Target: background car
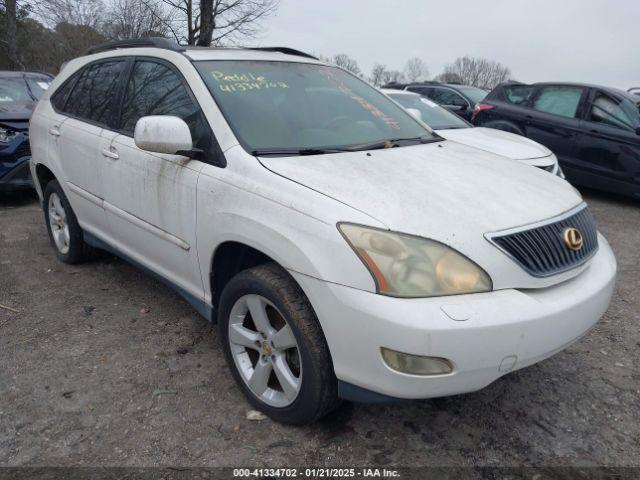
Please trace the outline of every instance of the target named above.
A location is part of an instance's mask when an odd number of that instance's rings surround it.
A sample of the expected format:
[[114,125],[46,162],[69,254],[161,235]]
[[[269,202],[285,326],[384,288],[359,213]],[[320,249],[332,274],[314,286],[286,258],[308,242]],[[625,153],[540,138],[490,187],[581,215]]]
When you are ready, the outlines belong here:
[[629,88],[628,92],[633,94],[637,96],[640,96],[640,87]]
[[1,71],[0,76],[0,191],[13,191],[32,188],[32,184],[29,169],[30,150],[28,128],[31,115],[36,103],[42,94],[48,87],[53,78],[50,74],[31,72],[15,72]]
[[388,89],[405,90],[419,94],[430,99],[452,112],[467,120],[471,120],[475,106],[485,98],[489,91],[471,86],[455,84],[446,84],[432,81],[426,82],[406,84],[394,83],[386,85],[382,88]]
[[595,85],[560,83],[541,83],[530,85],[514,83],[507,83],[496,87],[475,109],[473,119],[475,125],[498,129],[525,136],[546,146],[555,153],[566,176],[572,183],[640,198],[640,98],[622,90]]
[[556,157],[549,149],[535,142],[514,134],[486,128],[476,127],[445,109],[434,102],[415,93],[390,89],[382,89],[383,92],[436,131],[441,137],[515,160],[522,161],[530,165],[538,167],[564,178],[563,172],[559,167]]

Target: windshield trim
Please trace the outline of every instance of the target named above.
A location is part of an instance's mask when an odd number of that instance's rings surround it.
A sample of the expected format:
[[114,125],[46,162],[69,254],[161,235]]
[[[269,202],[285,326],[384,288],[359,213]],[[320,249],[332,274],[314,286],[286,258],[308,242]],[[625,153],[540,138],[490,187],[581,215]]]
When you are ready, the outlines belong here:
[[[247,62],[282,63],[304,65],[312,65],[337,69],[368,85],[369,84],[356,75],[336,65],[331,65],[320,62],[299,61],[293,60],[268,60],[246,59],[201,59],[197,60],[191,60],[191,62],[202,81],[209,95],[216,105],[239,145],[243,148],[246,153],[257,158],[254,152],[270,150],[267,148],[256,148],[252,147],[242,138],[237,127],[230,119],[231,118],[225,108],[223,108],[209,88],[206,80],[201,69],[196,65],[201,63],[222,62]],[[349,144],[345,145],[335,145],[315,147],[311,148],[307,147],[273,148],[273,150],[284,151],[302,150],[306,151],[313,150],[332,150],[327,153],[344,153],[355,152],[358,150],[349,150],[349,147],[357,146],[357,144]],[[433,142],[445,141],[430,127],[425,128],[425,124],[416,119],[400,106],[400,110],[409,118],[423,129],[426,135],[430,135],[434,137]],[[282,157],[289,156],[298,156],[300,155],[283,154]],[[383,138],[378,141],[383,142],[387,140]],[[369,85],[371,89],[378,90],[374,87]],[[381,95],[385,96],[383,93],[378,91]]]

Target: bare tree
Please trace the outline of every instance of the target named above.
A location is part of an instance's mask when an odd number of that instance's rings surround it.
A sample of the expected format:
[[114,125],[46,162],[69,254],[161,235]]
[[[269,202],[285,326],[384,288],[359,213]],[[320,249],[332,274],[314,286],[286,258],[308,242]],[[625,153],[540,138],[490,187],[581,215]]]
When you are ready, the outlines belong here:
[[18,55],[17,44],[17,5],[16,0],[4,0],[3,4],[5,12],[6,24],[5,35],[2,41],[6,46],[7,50],[7,55],[12,69],[16,69],[18,68],[25,69]]
[[156,18],[163,18],[163,24],[179,43],[202,46],[217,45],[224,43],[234,43],[240,39],[255,37],[261,30],[260,21],[276,11],[279,0],[141,0],[149,6],[155,7],[155,11],[163,11],[162,15],[158,14]]
[[165,36],[169,33],[167,27],[168,18],[166,17],[165,12],[155,4],[145,3],[139,0],[112,0],[105,15],[105,21],[102,29],[105,35],[111,39],[125,39],[140,38],[152,36]]
[[384,84],[391,83],[401,83],[405,81],[405,77],[403,73],[399,71],[395,70],[392,70],[383,72],[382,81]]
[[370,78],[370,81],[373,85],[378,87],[382,85],[385,72],[386,72],[386,66],[378,63],[373,66]]
[[460,79],[462,83],[486,89],[491,89],[500,83],[507,80],[511,74],[510,69],[498,62],[481,58],[477,58],[467,56],[456,59],[452,64],[445,66],[444,75],[456,75]]
[[356,60],[352,58],[345,54],[338,54],[333,57],[332,61],[335,65],[340,67],[356,75],[360,76],[362,73],[358,65]]
[[419,58],[415,57],[408,60],[405,65],[404,70],[404,74],[408,82],[415,82],[421,80],[426,80],[429,75],[429,71],[424,61]]
[[103,23],[104,5],[102,0],[39,0],[36,2],[32,2],[32,10],[34,15],[50,28],[55,28],[58,24],[63,23],[87,26],[96,29]]
[[445,83],[462,84],[464,80],[457,73],[449,72],[444,72],[434,77],[434,81]]

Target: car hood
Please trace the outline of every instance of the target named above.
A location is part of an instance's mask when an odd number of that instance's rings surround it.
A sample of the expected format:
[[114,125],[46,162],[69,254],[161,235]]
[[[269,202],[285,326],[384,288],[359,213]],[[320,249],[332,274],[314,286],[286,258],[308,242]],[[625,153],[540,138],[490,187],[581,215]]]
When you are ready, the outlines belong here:
[[0,103],[0,124],[21,130],[27,128],[29,120],[33,112],[35,105],[34,103],[19,104],[13,103]]
[[519,135],[494,129],[479,127],[472,128],[437,130],[438,135],[446,139],[451,140],[514,160],[525,160],[549,157],[552,153],[549,149],[542,145],[529,139]]
[[484,234],[548,219],[569,210],[582,202],[581,197],[567,182],[538,169],[450,141],[431,144],[369,151],[298,157],[259,157],[260,162],[271,171],[346,204],[374,218],[392,230],[431,238],[453,246],[464,252],[471,252],[474,243],[484,242]]

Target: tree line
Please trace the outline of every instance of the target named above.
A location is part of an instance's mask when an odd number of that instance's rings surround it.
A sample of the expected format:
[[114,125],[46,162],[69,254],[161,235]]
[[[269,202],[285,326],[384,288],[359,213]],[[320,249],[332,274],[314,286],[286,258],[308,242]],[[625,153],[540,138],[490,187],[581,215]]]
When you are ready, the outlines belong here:
[[319,56],[321,59],[335,64],[367,80],[375,86],[379,87],[391,83],[411,83],[431,80],[446,83],[455,83],[473,86],[490,90],[497,85],[510,79],[511,75],[510,69],[499,62],[482,58],[466,56],[457,58],[451,63],[446,65],[443,72],[431,79],[428,67],[425,61],[417,57],[407,60],[402,70],[388,69],[386,65],[379,63],[374,64],[369,75],[361,71],[356,60],[345,54],[340,54],[332,57]]
[[0,0],[0,69],[17,70],[29,69],[56,73],[63,62],[83,54],[88,47],[110,40],[141,38],[155,36],[172,37],[181,44],[204,46],[230,44],[253,37],[263,29],[262,21],[277,10],[278,0]]
[[[109,40],[141,38],[155,36],[174,38],[180,44],[204,46],[217,45],[234,45],[255,37],[263,28],[263,21],[277,10],[279,0],[0,0],[0,69],[13,70],[34,70],[56,73],[62,63],[83,54],[89,47]],[[488,89],[508,79],[511,74],[510,69],[496,61],[464,56],[447,65],[433,80],[445,82],[466,84]],[[369,75],[361,71],[356,60],[345,53],[330,57],[318,56],[323,60],[341,67],[379,86],[394,82],[417,82],[431,79],[429,68],[423,59],[415,57],[408,59],[402,70],[389,69],[383,63],[375,63]]]

